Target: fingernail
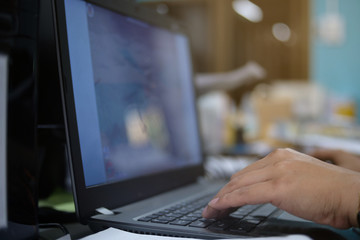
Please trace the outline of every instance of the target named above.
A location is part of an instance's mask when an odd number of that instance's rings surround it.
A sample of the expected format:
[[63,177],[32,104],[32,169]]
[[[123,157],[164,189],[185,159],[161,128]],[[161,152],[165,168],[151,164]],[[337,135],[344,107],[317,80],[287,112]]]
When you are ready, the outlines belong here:
[[211,206],[217,205],[215,204],[218,202],[219,198],[216,198],[212,200],[207,204]]
[[218,216],[218,212],[217,210],[212,208],[212,207],[208,205],[208,206],[205,207],[202,214],[203,217],[208,219],[212,218],[216,218]]
[[208,206],[207,206],[203,209],[202,214],[203,215],[207,215],[208,210]]

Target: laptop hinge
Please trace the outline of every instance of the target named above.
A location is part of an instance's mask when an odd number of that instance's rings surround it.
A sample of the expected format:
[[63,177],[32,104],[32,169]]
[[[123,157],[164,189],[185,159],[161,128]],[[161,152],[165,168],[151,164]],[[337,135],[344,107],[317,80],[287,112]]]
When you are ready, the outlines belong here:
[[96,211],[97,212],[104,215],[112,215],[116,214],[112,211],[104,207],[99,207],[101,208],[97,208]]

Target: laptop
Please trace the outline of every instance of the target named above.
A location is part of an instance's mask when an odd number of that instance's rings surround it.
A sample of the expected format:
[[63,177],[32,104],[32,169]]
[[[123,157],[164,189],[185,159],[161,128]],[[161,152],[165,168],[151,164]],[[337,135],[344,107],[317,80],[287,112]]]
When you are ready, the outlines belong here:
[[6,173],[7,165],[7,156],[6,152],[7,148],[7,107],[8,97],[7,99],[8,93],[8,56],[0,51],[0,134],[0,194],[0,230],[6,228],[8,219],[7,214],[7,171]]
[[88,225],[95,231],[113,227],[137,233],[209,239],[278,235],[294,233],[304,233],[314,237],[325,236],[335,240],[342,232],[325,226],[321,226],[298,218],[280,210],[269,204],[243,206],[224,220],[202,219],[201,213],[204,206],[225,183],[204,178],[203,159],[196,105],[196,93],[194,89],[190,47],[188,38],[180,23],[130,1],[100,0],[54,0],[54,9],[61,83],[70,163],[76,211],[80,222]]

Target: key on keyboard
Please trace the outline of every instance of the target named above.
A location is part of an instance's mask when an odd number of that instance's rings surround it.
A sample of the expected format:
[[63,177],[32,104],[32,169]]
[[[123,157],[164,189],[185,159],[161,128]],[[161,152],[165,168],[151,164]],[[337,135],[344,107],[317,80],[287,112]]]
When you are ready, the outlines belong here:
[[211,230],[222,231],[228,231],[231,233],[246,233],[251,231],[277,209],[270,204],[260,205],[246,205],[241,207],[236,211],[231,214],[228,218],[216,220],[217,219],[206,219],[202,218],[202,211],[213,195],[211,194],[190,202],[184,202],[148,215],[138,219],[138,221],[150,222],[154,223],[193,227],[200,228],[207,228]]

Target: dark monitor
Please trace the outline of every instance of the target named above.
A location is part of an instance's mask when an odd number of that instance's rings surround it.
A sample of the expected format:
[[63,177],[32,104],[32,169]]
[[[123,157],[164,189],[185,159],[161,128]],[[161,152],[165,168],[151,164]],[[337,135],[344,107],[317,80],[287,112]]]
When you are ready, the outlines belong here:
[[6,130],[7,120],[7,95],[8,73],[7,75],[8,67],[8,55],[0,52],[0,229],[3,229],[7,227],[7,190],[6,182],[7,184],[6,171],[6,136],[7,128]]
[[57,188],[65,188],[66,178],[65,140],[65,134],[60,91],[60,85],[57,61],[53,16],[52,5],[52,1],[48,0],[40,0],[38,34],[38,74],[37,91],[38,95],[37,112],[37,122],[38,144],[40,166],[39,171],[39,199],[47,199]]
[[[6,114],[1,113],[1,117],[0,136],[2,136],[2,147],[6,149],[6,154],[0,150],[1,158],[6,159],[6,163],[7,197],[7,220],[7,230],[0,230],[0,239],[17,239],[34,238],[37,234],[37,171],[36,140],[36,78],[37,46],[38,0],[21,1],[17,0],[0,1],[0,51],[8,62],[4,66],[8,73],[7,77],[1,79],[7,79],[7,86],[0,90],[6,94],[0,94],[2,99],[0,103],[8,109],[0,108],[1,111],[6,111]],[[7,131],[6,135],[1,131]],[[5,74],[1,70],[0,74]],[[1,209],[1,214],[4,214]],[[6,141],[6,148],[4,144]]]
[[[174,21],[166,20],[148,9],[138,8],[126,1],[120,1],[115,4],[110,1],[98,1],[91,4],[85,1],[55,1],[56,18],[58,30],[62,80],[66,117],[73,174],[73,183],[76,190],[76,201],[80,218],[84,221],[98,205],[110,208],[139,200],[195,181],[202,172],[202,155],[198,132],[194,89],[191,83],[192,75],[190,52],[186,35]],[[134,193],[114,198],[113,191]]]
[[192,94],[190,58],[188,40],[184,34],[159,27],[126,15],[121,14],[95,5],[79,1],[67,1],[65,5],[67,16],[68,41],[75,102],[76,114],[86,187],[123,181],[158,173],[198,165],[202,161],[195,120],[196,113]]

